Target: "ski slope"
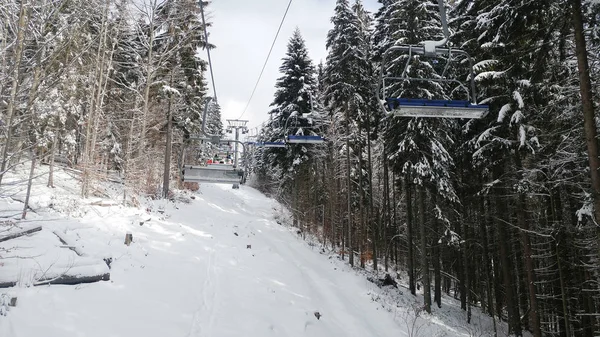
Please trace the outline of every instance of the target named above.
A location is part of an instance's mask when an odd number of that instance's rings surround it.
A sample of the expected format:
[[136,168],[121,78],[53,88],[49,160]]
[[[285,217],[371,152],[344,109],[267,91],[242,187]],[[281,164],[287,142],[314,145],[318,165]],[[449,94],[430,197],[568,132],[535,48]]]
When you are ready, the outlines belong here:
[[[0,319],[0,336],[21,337],[41,336],[50,337],[82,336],[89,337],[245,336],[407,336],[406,329],[377,303],[372,300],[369,291],[377,287],[363,277],[350,270],[300,239],[291,228],[276,223],[274,216],[279,205],[248,186],[234,191],[230,185],[204,185],[190,204],[156,201],[152,209],[142,213],[121,206],[97,207],[79,220],[57,219],[45,221],[41,235],[50,230],[59,230],[77,239],[77,245],[92,257],[113,256],[110,281],[74,286],[60,285],[12,288],[11,292],[18,297],[18,305]],[[135,241],[128,247],[123,244],[124,233],[130,231]],[[23,247],[37,236],[12,240]],[[38,206],[45,202],[39,198],[34,200]],[[318,320],[314,312],[322,314]],[[72,251],[63,249],[65,255]]]

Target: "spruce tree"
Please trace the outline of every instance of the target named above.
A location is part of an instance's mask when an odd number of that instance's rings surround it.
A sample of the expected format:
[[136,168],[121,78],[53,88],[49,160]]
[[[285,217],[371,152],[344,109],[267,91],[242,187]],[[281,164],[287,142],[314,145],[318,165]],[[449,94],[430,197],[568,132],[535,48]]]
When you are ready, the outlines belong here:
[[221,108],[218,103],[213,101],[208,107],[206,125],[206,132],[209,134],[222,136],[224,131],[223,130],[223,122],[221,116]]
[[[478,56],[477,72],[481,72],[476,78],[482,93],[490,107],[491,114],[485,122],[487,127],[471,130],[478,134],[476,140],[477,150],[473,156],[475,165],[483,166],[493,173],[486,178],[493,182],[498,195],[506,196],[506,188],[511,188],[517,196],[512,198],[517,205],[515,213],[520,230],[523,263],[525,267],[524,276],[527,280],[527,296],[522,300],[529,304],[529,321],[524,321],[525,327],[531,329],[535,336],[541,336],[539,308],[537,294],[535,265],[533,249],[536,240],[529,233],[533,230],[526,207],[528,202],[525,195],[533,192],[531,187],[537,185],[528,164],[540,156],[538,152],[555,141],[563,142],[557,138],[541,138],[552,141],[541,145],[539,136],[554,128],[552,124],[561,122],[563,116],[556,115],[555,106],[549,105],[549,101],[561,100],[566,104],[565,96],[557,90],[570,70],[564,66],[569,64],[558,60],[562,57],[562,42],[554,41],[558,37],[565,35],[565,27],[570,20],[563,15],[569,11],[565,1],[553,1],[551,5],[546,1],[523,1],[516,0],[507,2],[487,1],[473,5],[460,3],[457,10],[461,16],[459,34],[463,40],[471,42],[465,46]],[[507,296],[511,330],[520,335],[519,313],[516,308],[516,298],[510,294],[511,280],[507,280],[505,285]],[[510,235],[510,230],[505,234],[504,223],[497,223],[499,235]],[[497,196],[501,205],[508,202],[506,197]],[[500,217],[505,221],[510,218],[501,211]],[[512,263],[506,259],[503,264]]]
[[[311,116],[312,110],[311,101],[315,99],[316,80],[315,75],[315,68],[311,59],[300,32],[297,28],[288,42],[286,55],[279,69],[282,75],[275,83],[276,90],[272,104],[273,108],[270,112],[271,117],[260,137],[261,141],[282,142],[287,135],[315,135],[314,120]],[[309,160],[308,147],[299,143],[284,149],[275,148],[263,149],[267,159],[263,161],[263,165],[278,167],[283,177],[281,184],[289,186],[301,165]]]
[[[434,213],[442,222],[449,224],[452,219],[448,214],[446,205],[451,205],[459,200],[451,177],[455,161],[448,151],[452,143],[452,130],[456,125],[455,121],[446,119],[393,117],[386,122],[384,133],[384,141],[389,152],[393,170],[399,175],[405,177],[409,189],[413,183],[417,191],[418,218],[421,231],[422,268],[425,279],[425,299],[426,311],[431,312],[430,303],[427,251],[430,240],[426,234],[424,217],[426,196],[427,191],[432,195],[438,195],[442,197],[435,200],[442,205],[433,205],[435,209],[443,211]],[[443,38],[437,5],[437,1],[402,0],[391,3],[379,12],[375,46],[380,59],[385,50],[394,44],[408,44],[417,45],[426,40],[439,40]],[[393,76],[398,76],[404,70],[406,62],[410,63],[406,76],[425,80],[421,81],[406,80],[393,82],[385,89],[388,97],[436,99],[449,99],[445,86],[436,81],[427,81],[426,79],[440,79],[441,75],[437,65],[439,59],[416,55],[398,54],[389,55],[387,60],[394,59],[384,71]]]
[[[331,137],[338,140],[333,144],[337,155],[345,157],[344,182],[346,198],[346,242],[352,252],[358,243],[353,236],[354,228],[352,210],[356,205],[363,208],[364,204],[359,205],[364,189],[364,185],[356,189],[353,185],[351,180],[368,182],[363,173],[367,171],[362,167],[354,169],[351,164],[353,156],[359,156],[359,163],[362,163],[362,150],[365,142],[360,131],[361,120],[365,121],[372,97],[372,81],[369,57],[369,18],[359,2],[355,3],[354,11],[347,0],[337,0],[332,19],[333,27],[328,33],[326,41],[326,46],[328,50],[324,72],[324,103],[331,116],[332,123],[339,126],[333,132],[342,137]],[[354,264],[354,254],[350,254],[350,263]]]

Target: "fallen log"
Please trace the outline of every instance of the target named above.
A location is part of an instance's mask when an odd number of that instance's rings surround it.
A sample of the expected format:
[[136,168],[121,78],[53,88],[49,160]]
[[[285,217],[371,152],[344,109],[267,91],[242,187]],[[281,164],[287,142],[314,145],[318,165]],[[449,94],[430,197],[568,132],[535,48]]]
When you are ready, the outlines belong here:
[[[68,271],[59,273],[55,272],[51,272],[40,276],[30,281],[24,281],[28,284],[36,286],[43,285],[73,285],[103,281],[110,281],[110,273],[108,268],[104,262],[74,267]],[[23,283],[19,280],[14,281],[5,279],[0,282],[0,288],[8,288],[16,286],[20,283]]]
[[[79,284],[92,283],[102,281],[110,281],[110,273],[100,275],[92,276],[69,276],[67,275],[55,278],[49,279],[43,279],[38,281],[33,284],[34,286],[47,285],[75,285]],[[8,288],[16,286],[18,282],[14,281],[9,282],[0,282],[0,288]]]
[[42,226],[38,226],[28,229],[24,229],[13,233],[0,236],[0,242],[2,242],[17,238],[25,235],[32,234],[34,233],[42,230]]
[[110,281],[110,273],[106,273],[101,275],[91,276],[74,276],[64,275],[57,278],[49,279],[44,280],[44,279],[38,281],[34,284],[35,286],[42,285],[74,285],[88,283],[92,283],[102,281]]
[[89,205],[95,206],[108,207],[117,206],[121,205],[121,202],[117,202],[112,200],[97,200],[99,201],[90,202]]
[[9,282],[0,282],[0,288],[9,288],[17,285],[17,282],[13,282],[11,281]]

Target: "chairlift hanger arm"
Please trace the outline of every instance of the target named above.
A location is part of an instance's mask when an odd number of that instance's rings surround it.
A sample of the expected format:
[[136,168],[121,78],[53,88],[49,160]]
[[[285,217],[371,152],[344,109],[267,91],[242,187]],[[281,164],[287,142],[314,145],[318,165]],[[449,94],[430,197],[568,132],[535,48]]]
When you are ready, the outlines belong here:
[[405,77],[407,76],[401,77],[397,77],[387,76],[382,78],[385,80],[407,80],[412,81],[427,82],[432,81],[446,83],[454,83],[463,90],[464,90],[467,95],[467,99],[470,100],[471,98],[469,89],[461,82],[455,79],[448,79],[444,78],[434,79],[425,78]]
[[[378,92],[381,92],[385,97],[385,79],[399,79],[394,77],[385,76],[389,55],[394,52],[402,52],[410,54],[403,72],[403,77],[407,70],[411,55],[416,54],[423,55],[427,55],[427,52],[424,46],[402,45],[397,46],[393,46],[385,51],[382,57],[379,86]],[[475,105],[477,103],[477,93],[474,78],[474,72],[473,68],[474,64],[472,57],[464,50],[449,48],[436,48],[436,56],[442,55],[443,56],[449,56],[452,54],[457,54],[466,57],[469,63],[470,71],[469,77],[471,94]],[[420,79],[422,80],[445,81],[448,79]],[[453,80],[458,82],[457,80]]]
[[425,52],[425,55],[430,56],[436,56],[438,47],[442,47],[446,45],[449,39],[450,35],[448,27],[446,12],[445,4],[445,0],[438,0],[440,19],[444,36],[442,40],[435,41],[431,40],[422,41],[421,43]]
[[[285,138],[285,142],[291,144],[320,144],[325,142],[325,139],[320,136],[305,136],[287,135],[288,126],[288,122],[291,117],[295,117],[297,122],[297,114],[290,114],[286,120],[284,131],[286,133]],[[301,127],[304,128],[312,128],[310,127]]]

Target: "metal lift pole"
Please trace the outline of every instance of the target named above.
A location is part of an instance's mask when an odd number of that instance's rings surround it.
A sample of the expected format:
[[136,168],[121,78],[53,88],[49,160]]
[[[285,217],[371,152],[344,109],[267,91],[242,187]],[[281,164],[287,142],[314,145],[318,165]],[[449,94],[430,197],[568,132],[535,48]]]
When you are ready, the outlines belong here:
[[[241,130],[243,134],[248,133],[248,128],[246,125],[248,122],[248,120],[241,120],[237,119],[233,120],[229,119],[227,120],[228,124],[226,131],[230,133],[235,129],[234,161],[233,166],[234,170],[238,165],[238,151],[239,147],[238,146],[241,142],[239,139],[239,131]],[[235,189],[239,188],[239,184],[234,184],[233,188]]]
[[233,167],[236,168],[237,168],[238,162],[238,151],[239,133],[239,128],[235,128],[235,139],[236,141],[234,147],[234,160]]

